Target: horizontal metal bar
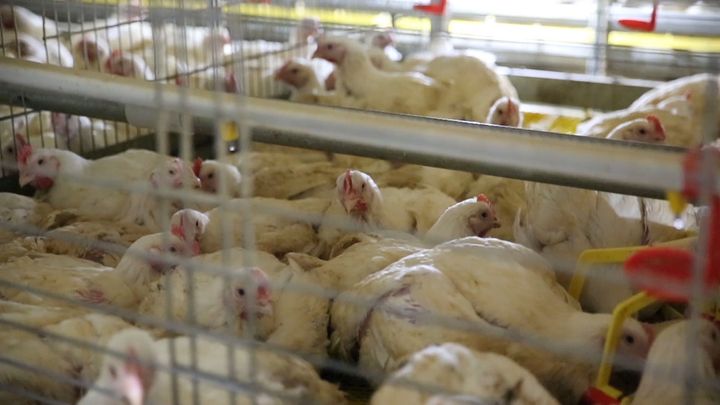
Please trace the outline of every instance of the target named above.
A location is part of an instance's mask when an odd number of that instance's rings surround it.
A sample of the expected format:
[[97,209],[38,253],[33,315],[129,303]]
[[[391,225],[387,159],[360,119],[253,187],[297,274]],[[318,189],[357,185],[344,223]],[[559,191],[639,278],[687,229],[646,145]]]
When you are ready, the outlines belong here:
[[[217,120],[245,120],[249,127],[260,127],[266,130],[253,132],[253,137],[258,141],[338,151],[355,154],[541,182],[661,198],[666,190],[679,190],[682,185],[682,149],[637,144],[486,125],[313,106],[274,100],[257,99],[157,84],[92,72],[84,72],[12,59],[0,59],[0,93],[7,99],[23,94],[6,94],[10,91],[45,94],[44,104],[38,107],[30,97],[23,101],[30,107],[66,111],[69,99],[77,103],[108,104],[109,108],[90,107],[84,114],[94,111],[118,113],[118,104],[150,111],[147,121],[130,123],[154,127],[154,112],[161,110],[191,114],[195,119],[196,129],[208,131]],[[102,117],[120,119],[126,117]]]

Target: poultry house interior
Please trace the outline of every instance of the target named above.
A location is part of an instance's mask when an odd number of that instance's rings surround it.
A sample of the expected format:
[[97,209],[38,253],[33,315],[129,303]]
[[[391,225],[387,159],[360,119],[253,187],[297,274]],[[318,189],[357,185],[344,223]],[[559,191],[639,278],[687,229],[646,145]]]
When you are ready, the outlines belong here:
[[208,0],[9,0],[0,5],[0,404],[442,404],[719,404],[720,395],[720,4],[708,0],[507,0],[501,3],[466,0]]

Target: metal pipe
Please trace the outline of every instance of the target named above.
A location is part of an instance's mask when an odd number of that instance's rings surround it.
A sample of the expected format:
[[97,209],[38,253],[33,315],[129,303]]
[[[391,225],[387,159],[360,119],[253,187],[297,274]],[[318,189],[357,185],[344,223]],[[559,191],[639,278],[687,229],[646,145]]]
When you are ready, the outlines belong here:
[[[72,70],[13,59],[0,59],[0,94],[6,98],[15,98],[18,94],[7,94],[8,90],[26,89],[26,94],[42,92],[46,95],[43,107],[63,112],[69,99],[94,105],[107,103],[112,107],[105,111],[116,113],[117,104],[125,105],[127,110],[143,109],[145,118],[128,120],[132,125],[154,127],[156,113],[161,110],[177,115],[170,121],[180,123],[181,112],[193,115],[196,130],[205,131],[211,128],[217,118],[233,120],[242,114],[253,131],[253,138],[259,141],[329,150],[534,181],[661,198],[666,190],[678,190],[682,187],[681,149],[645,145],[470,123],[330,108],[272,100],[248,98],[239,103],[238,96],[189,89],[184,99],[178,86],[162,85],[164,105],[158,106],[153,102],[157,84],[92,72]],[[29,98],[24,101],[29,107],[36,107]]]

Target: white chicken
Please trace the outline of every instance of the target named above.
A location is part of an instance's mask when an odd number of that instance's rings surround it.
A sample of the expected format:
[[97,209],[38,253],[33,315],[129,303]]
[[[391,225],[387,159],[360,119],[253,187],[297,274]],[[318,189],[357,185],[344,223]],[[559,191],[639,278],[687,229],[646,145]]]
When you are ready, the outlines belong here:
[[357,170],[348,170],[337,178],[336,185],[337,197],[332,202],[325,215],[318,231],[320,242],[317,252],[321,257],[328,257],[338,240],[345,234],[351,232],[376,232],[384,230],[423,234],[428,231],[446,209],[455,203],[454,199],[435,189],[406,189],[386,188],[381,190],[370,176]]
[[51,119],[57,147],[61,149],[67,149],[79,153],[91,151],[106,147],[109,140],[115,140],[115,131],[113,125],[106,125],[105,121],[97,120],[93,120],[87,117],[55,112],[51,112]]
[[374,235],[348,235],[336,243],[330,255],[333,258],[327,261],[311,256],[291,252],[287,257],[315,275],[322,281],[324,286],[334,292],[346,290],[369,275],[381,270],[399,259],[435,244],[469,236],[482,236],[497,226],[497,219],[494,214],[491,202],[482,195],[455,204],[447,208],[421,240],[413,238],[391,238]]
[[[700,122],[689,120],[686,116],[677,114],[651,106],[630,110],[622,110],[598,115],[590,120],[578,125],[578,135],[603,138],[658,142],[663,138],[664,143],[672,146],[689,147],[698,145],[701,141]],[[617,133],[619,127],[630,124],[628,122],[635,122],[636,128],[644,128],[647,133],[644,140],[632,139],[634,134],[624,135]],[[656,135],[651,138],[650,133]]]
[[0,6],[0,16],[2,33],[4,38],[15,35],[16,32],[29,34],[35,38],[41,40],[46,37],[54,36],[58,34],[58,29],[56,23],[52,20],[43,18],[27,9],[22,7],[9,4],[4,4]]
[[[66,256],[46,254],[35,254],[18,258],[0,266],[0,279],[9,284],[0,288],[0,296],[14,301],[35,304],[50,304],[59,306],[72,306],[75,300],[97,304],[110,304],[126,308],[136,307],[148,291],[149,283],[169,267],[170,263],[158,256],[163,253],[185,257],[192,255],[183,241],[171,235],[153,234],[140,238],[131,246],[115,268],[106,267],[90,261]],[[38,295],[17,286],[29,286],[38,290],[49,291],[65,298],[59,299]]]
[[7,37],[3,38],[3,47],[6,53],[4,56],[12,56],[29,61],[41,63],[47,63],[65,67],[73,67],[74,63],[72,55],[62,42],[55,38],[48,39],[44,42],[37,38],[25,33],[19,33],[15,36]]
[[720,399],[720,392],[717,387],[717,378],[720,367],[720,329],[710,321],[700,320],[698,325],[697,334],[698,341],[694,345],[697,352],[694,363],[689,361],[688,346],[688,340],[691,336],[690,321],[681,321],[668,327],[659,333],[649,352],[642,379],[631,403],[635,405],[668,404],[678,404],[686,402],[684,384],[690,378],[691,387],[690,396],[695,404],[716,404]]
[[479,122],[485,122],[492,106],[498,99],[503,97],[518,98],[516,90],[506,77],[500,75],[490,66],[473,56],[442,56],[434,58],[427,66],[424,73],[434,79],[447,84],[448,88],[442,92],[435,110],[428,114],[432,116],[460,119]]
[[425,115],[436,109],[437,99],[444,89],[444,85],[429,77],[419,73],[393,72],[383,72],[373,66],[364,48],[360,43],[348,38],[327,37],[318,41],[318,47],[313,57],[323,58],[337,65],[336,73],[339,77],[340,86],[335,90],[353,98],[361,105],[368,109],[381,111],[421,115]]
[[28,226],[38,226],[43,219],[49,214],[52,209],[47,203],[40,202],[28,197],[12,193],[0,193],[0,243],[6,243],[11,241],[19,233],[28,232],[31,230],[22,228]]
[[152,68],[146,62],[142,56],[138,54],[122,50],[116,49],[103,61],[102,66],[103,72],[119,76],[142,79],[150,81],[155,80],[155,75]]
[[[437,404],[451,402],[460,395],[471,402],[490,403],[553,405],[560,404],[543,387],[531,373],[508,358],[494,353],[481,353],[454,343],[447,343],[442,345],[430,346],[412,355],[404,366],[392,374],[374,394],[371,401],[371,405],[412,404]],[[414,387],[415,383],[431,390],[421,390]]]
[[327,92],[324,83],[327,79],[334,69],[333,65],[322,59],[317,59],[307,60],[299,58],[295,58],[288,61],[275,72],[275,79],[287,85],[291,88],[290,101],[326,105],[351,106],[351,100],[345,101],[341,94],[337,92]]
[[110,46],[102,34],[93,34],[88,33],[84,34],[71,36],[71,49],[75,63],[76,68],[95,71],[102,71],[101,64],[110,56],[111,52]]
[[[52,357],[46,358],[43,368],[56,374],[45,378],[41,372],[31,376],[21,373],[6,373],[0,369],[1,379],[8,379],[17,386],[31,387],[35,392],[43,392],[48,389],[49,398],[67,395],[67,400],[73,403],[79,399],[77,395],[84,391],[83,386],[89,387],[99,374],[103,354],[94,347],[104,346],[109,338],[119,331],[133,326],[116,316],[93,313],[84,313],[73,309],[49,307],[3,302],[3,311],[0,319],[34,329],[37,334],[31,334],[20,329],[9,328],[0,334],[0,348],[5,352],[16,349],[12,356],[15,361],[32,364],[39,354],[53,353]],[[78,386],[71,385],[68,379],[77,381]],[[33,343],[17,344],[20,339]],[[54,383],[45,380],[53,377],[57,379]]]
[[[258,197],[245,200],[239,199],[231,201],[238,210],[227,210],[220,207],[209,211],[205,214],[192,210],[192,217],[182,219],[186,216],[181,214],[171,217],[171,224],[173,228],[181,227],[180,220],[187,224],[194,224],[199,221],[206,224],[205,231],[198,239],[202,252],[208,253],[215,252],[223,248],[223,241],[227,240],[231,246],[241,246],[246,238],[243,229],[244,220],[248,220],[254,231],[254,240],[258,249],[281,256],[289,252],[309,252],[317,246],[317,238],[313,225],[318,222],[330,203],[327,199],[311,198],[296,200],[282,200]],[[193,240],[197,234],[190,235],[189,229],[185,234],[189,240]],[[229,235],[224,235],[224,229],[229,230]],[[248,217],[248,209],[252,213],[252,217]]]
[[491,107],[485,122],[490,124],[515,127],[522,127],[523,117],[522,113],[520,110],[520,105],[519,101],[507,96],[497,99]]
[[[193,391],[196,386],[199,403],[224,405],[232,403],[243,404],[259,403],[265,404],[300,403],[342,404],[346,402],[343,394],[334,386],[322,380],[309,363],[288,355],[283,355],[260,349],[252,352],[258,361],[253,364],[248,349],[235,347],[232,356],[228,356],[228,346],[219,342],[198,338],[182,337],[154,342],[147,333],[139,330],[125,330],[112,337],[107,346],[111,351],[123,355],[118,357],[109,354],[105,356],[100,374],[94,386],[80,401],[77,405],[119,405],[125,403],[136,405],[147,403],[165,404],[174,402],[185,405],[193,403]],[[195,366],[202,373],[199,380],[185,373],[176,374],[177,382],[177,398],[173,393],[172,377],[169,371],[173,364],[187,368]],[[258,390],[251,399],[245,391],[239,391],[232,402],[228,387],[232,385],[244,385],[252,383]],[[206,376],[230,380],[231,384],[219,384]],[[232,369],[228,359],[234,360]],[[251,364],[257,365],[254,371]]]
[[[666,202],[553,185],[527,182],[525,186],[525,206],[517,215],[513,228],[514,237],[516,241],[539,252],[554,265],[563,284],[568,285],[578,257],[584,250],[591,249],[634,246],[663,242],[686,237],[695,225],[693,214],[689,212],[685,217],[685,230],[673,229],[672,219],[674,215]],[[594,272],[589,275],[581,302],[584,308],[590,311],[611,312],[617,304],[633,294],[633,290],[619,269],[608,269],[600,273]],[[657,118],[651,116],[621,124],[608,137],[640,142],[657,142],[664,137],[664,128]]]
[[[718,75],[703,73],[677,79],[660,85],[639,97],[628,109],[629,111],[644,110],[651,107],[655,107],[660,110],[669,112],[675,116],[690,120],[690,128],[697,128],[697,124],[702,123],[705,107],[707,86],[712,80],[717,86]],[[701,139],[695,138],[693,142],[697,142]],[[675,133],[674,128],[668,132]],[[690,146],[689,144],[679,146]]]
[[[458,342],[480,350],[494,351],[508,356],[533,372],[546,387],[563,402],[577,400],[587,387],[598,364],[605,336],[612,317],[607,314],[592,314],[581,312],[579,306],[555,280],[550,267],[539,255],[519,245],[494,239],[470,237],[452,241],[408,256],[385,269],[368,277],[336,298],[331,311],[331,323],[334,330],[331,340],[332,347],[345,358],[358,358],[361,366],[371,370],[393,370],[411,353],[433,343]],[[551,361],[528,355],[508,342],[486,334],[493,330],[497,333],[517,333],[533,336],[546,344],[561,344],[564,351],[563,358]],[[631,318],[624,325],[618,353],[629,358],[644,358],[649,347],[650,337],[641,324]]]
[[131,194],[127,191],[99,187],[84,181],[80,181],[74,176],[87,176],[105,181],[130,182],[149,182],[154,189],[163,184],[171,188],[200,187],[199,181],[187,163],[149,151],[131,149],[122,153],[95,160],[87,160],[72,152],[58,149],[36,149],[24,143],[20,148],[19,157],[20,185],[32,184],[38,190],[47,191],[46,198],[53,207],[59,209],[75,208],[87,219],[110,220],[147,226],[152,231],[159,230],[159,206],[154,196],[143,194]]

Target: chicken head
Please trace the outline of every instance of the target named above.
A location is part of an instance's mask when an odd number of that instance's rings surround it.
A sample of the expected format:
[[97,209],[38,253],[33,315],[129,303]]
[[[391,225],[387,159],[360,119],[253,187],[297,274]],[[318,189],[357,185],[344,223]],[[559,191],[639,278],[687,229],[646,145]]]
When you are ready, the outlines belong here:
[[338,194],[338,198],[346,213],[357,219],[366,220],[375,203],[381,200],[381,193],[375,181],[367,174],[357,170],[347,170],[345,173],[340,175],[336,182],[336,187]]
[[118,50],[114,50],[107,59],[103,62],[103,68],[106,73],[127,77],[135,78],[139,78],[147,80],[154,80],[154,75],[146,63],[140,56]]
[[490,124],[506,126],[519,127],[522,125],[522,114],[519,107],[520,105],[518,101],[509,97],[501,97],[493,104],[488,113],[488,116],[486,122]]
[[313,39],[317,38],[322,32],[322,28],[319,19],[311,17],[301,19],[296,29],[296,33],[298,42],[304,44],[310,43],[312,38]]
[[475,199],[474,212],[471,212],[468,217],[468,225],[475,236],[481,237],[485,237],[489,231],[495,228],[499,228],[501,226],[496,214],[494,207],[494,203],[484,194],[479,194]]
[[315,73],[310,66],[308,66],[295,59],[292,59],[288,61],[280,68],[276,71],[275,76],[276,80],[283,82],[297,89],[304,87],[309,82],[312,80]]
[[370,41],[371,45],[378,48],[383,49],[391,45],[395,42],[393,33],[390,31],[383,31],[381,32],[377,32],[372,35]]
[[639,142],[650,143],[661,143],[665,141],[666,137],[665,130],[659,118],[653,114],[643,118],[634,119],[619,125],[609,133],[606,139],[616,139]]
[[[245,268],[238,277],[234,281],[229,284],[225,294],[226,303],[234,308],[241,319],[246,320],[249,313],[254,312],[258,318],[272,314],[272,298],[269,278],[264,271],[257,267]],[[250,305],[250,293],[253,288],[255,289],[254,305]]]
[[87,67],[91,66],[100,61],[106,60],[110,54],[110,46],[105,40],[99,37],[88,35],[84,35],[74,44],[73,49],[75,56],[82,60],[84,60]]
[[162,234],[153,234],[139,239],[128,248],[128,252],[135,251],[144,252],[146,261],[152,270],[159,273],[163,273],[175,267],[175,263],[172,263],[171,260],[167,260],[165,256],[170,255],[177,258],[187,258],[198,254],[192,249],[192,245],[188,245],[184,240],[175,235],[166,236]]
[[242,177],[238,168],[232,165],[212,160],[206,160],[200,162],[199,169],[196,165],[194,169],[197,176],[200,180],[202,190],[211,193],[218,193],[220,190],[220,182],[224,181],[227,186],[227,190],[231,194],[237,189]]
[[318,40],[317,48],[312,58],[321,58],[337,65],[342,65],[348,51],[346,44],[343,41],[339,40],[325,38]]
[[59,158],[49,149],[43,149],[36,151],[26,142],[22,144],[18,143],[18,154],[19,184],[21,187],[29,184],[35,188],[41,190],[48,190],[52,187],[60,171],[61,163]]
[[194,254],[200,254],[200,238],[205,232],[210,221],[208,216],[201,212],[191,209],[182,209],[173,214],[170,222],[172,234],[184,241],[190,248]]
[[[619,341],[617,347],[617,356],[628,361],[640,361],[646,358],[654,338],[654,330],[650,325],[642,323],[632,318],[626,320],[623,326]],[[599,330],[600,334],[599,344],[596,349],[601,353],[605,344],[605,339],[611,320],[611,315],[607,314],[595,314],[596,319],[603,321],[604,327]]]
[[108,342],[108,351],[103,360],[102,367],[95,386],[110,391],[109,393],[91,389],[78,403],[79,405],[102,404],[118,404],[143,405],[155,380],[155,367],[156,359],[153,347],[153,341],[148,333],[134,328],[130,328],[121,331],[114,335]]
[[195,174],[191,166],[179,158],[173,158],[157,166],[151,173],[149,179],[154,188],[158,188],[162,186],[178,189],[187,186],[196,189],[201,189],[200,179]]

